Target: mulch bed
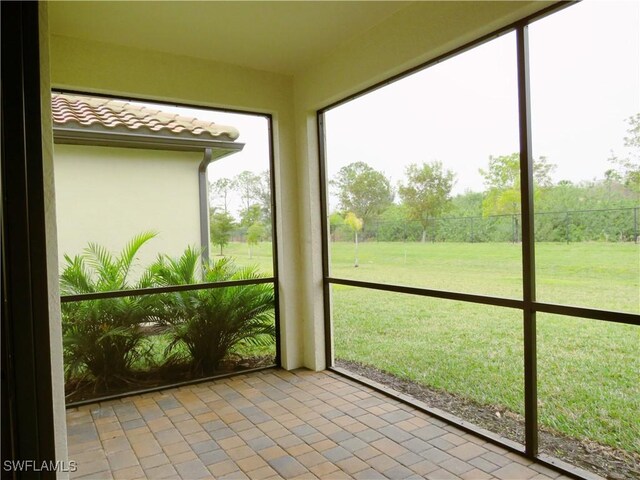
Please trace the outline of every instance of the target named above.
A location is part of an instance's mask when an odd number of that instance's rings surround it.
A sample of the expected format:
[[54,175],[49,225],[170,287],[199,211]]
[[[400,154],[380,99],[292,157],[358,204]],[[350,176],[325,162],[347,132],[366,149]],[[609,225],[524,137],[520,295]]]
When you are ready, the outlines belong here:
[[[524,443],[524,417],[500,407],[481,405],[459,396],[401,379],[389,373],[351,361],[336,360],[336,366],[340,367],[413,397],[433,407],[450,413],[485,429],[522,444]],[[540,451],[549,455],[612,480],[640,479],[640,455],[606,446],[590,441],[584,441],[542,428],[539,432]]]
[[[119,395],[142,390],[165,386],[169,388],[173,384],[204,378],[191,372],[189,364],[175,364],[168,366],[162,367],[147,371],[135,372],[127,379],[109,386],[108,390],[103,388],[96,388],[93,382],[85,381],[69,382],[65,383],[66,405],[78,402],[82,402],[108,396]],[[229,357],[223,360],[217,370],[211,376],[217,376],[240,372],[262,367],[268,367],[274,365],[274,359],[271,355],[262,357],[251,357],[239,358]]]

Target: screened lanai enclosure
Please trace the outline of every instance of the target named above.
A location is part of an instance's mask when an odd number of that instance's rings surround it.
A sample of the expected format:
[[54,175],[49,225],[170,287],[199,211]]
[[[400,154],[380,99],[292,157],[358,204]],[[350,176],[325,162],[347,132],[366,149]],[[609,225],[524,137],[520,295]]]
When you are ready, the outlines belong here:
[[[584,2],[524,23],[439,58],[418,69],[320,111],[324,207],[324,270],[328,356],[336,370],[371,379],[522,445],[604,475],[612,469],[632,477],[640,473],[640,361],[640,247],[638,237],[640,127],[638,61],[637,8],[629,3],[616,10],[605,4]],[[383,117],[398,128],[380,124]]]
[[640,7],[632,1],[535,1],[225,2],[2,2],[2,439],[3,475],[86,478],[230,478],[637,479],[640,475],[640,107]]

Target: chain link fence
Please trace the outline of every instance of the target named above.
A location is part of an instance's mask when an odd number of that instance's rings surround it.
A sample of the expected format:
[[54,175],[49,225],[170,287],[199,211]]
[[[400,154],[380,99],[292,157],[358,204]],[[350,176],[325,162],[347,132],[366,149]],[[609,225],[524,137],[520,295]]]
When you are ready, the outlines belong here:
[[[365,225],[359,235],[359,241],[373,241],[390,242],[397,241],[418,242],[422,240],[424,232],[426,242],[511,242],[516,243],[521,240],[521,214],[502,215],[433,218],[428,220],[425,233],[420,223],[401,220],[393,221],[373,221]],[[539,212],[534,215],[535,239],[541,242],[580,242],[584,241],[639,242],[640,207],[630,208],[552,212]],[[330,241],[349,241],[353,239],[353,232],[348,225],[330,225]]]

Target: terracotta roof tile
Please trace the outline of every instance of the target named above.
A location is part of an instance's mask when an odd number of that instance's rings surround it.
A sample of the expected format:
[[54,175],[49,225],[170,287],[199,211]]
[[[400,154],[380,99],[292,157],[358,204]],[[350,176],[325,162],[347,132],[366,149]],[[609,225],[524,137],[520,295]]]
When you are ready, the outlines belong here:
[[111,99],[52,93],[52,110],[54,127],[71,126],[76,127],[87,127],[119,130],[123,129],[152,134],[156,132],[166,135],[186,136],[204,138],[211,138],[217,140],[236,140],[240,134],[236,128],[148,108],[130,103]]

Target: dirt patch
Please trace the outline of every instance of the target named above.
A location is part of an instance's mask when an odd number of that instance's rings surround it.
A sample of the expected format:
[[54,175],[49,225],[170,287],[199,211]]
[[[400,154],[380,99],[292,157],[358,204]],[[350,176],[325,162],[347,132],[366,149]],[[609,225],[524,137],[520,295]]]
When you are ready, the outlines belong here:
[[[507,410],[503,407],[482,405],[459,396],[401,379],[389,373],[351,361],[337,360],[335,365],[389,387],[397,391],[411,396],[425,403],[431,407],[438,408],[504,437],[522,444],[524,443],[524,418],[520,415]],[[616,449],[593,442],[580,440],[542,428],[539,433],[540,451],[612,480],[640,479],[640,455]]]

